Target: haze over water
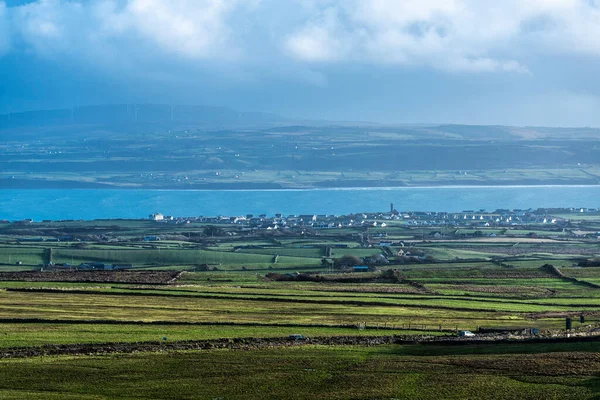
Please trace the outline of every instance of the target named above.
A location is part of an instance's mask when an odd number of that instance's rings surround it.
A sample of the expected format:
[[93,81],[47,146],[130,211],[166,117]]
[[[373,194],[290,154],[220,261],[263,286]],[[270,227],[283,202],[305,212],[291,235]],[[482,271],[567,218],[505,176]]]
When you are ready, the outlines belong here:
[[516,186],[511,187],[440,187],[418,188],[372,188],[305,190],[243,190],[227,191],[223,190],[189,191],[143,190],[0,190],[0,219],[15,220],[31,218],[37,221],[48,219],[52,220],[67,219],[102,219],[117,218],[132,219],[145,218],[151,213],[160,212],[166,215],[181,216],[205,216],[259,214],[347,214],[361,212],[387,211],[392,202],[398,211],[436,211],[459,212],[465,210],[481,210],[543,208],[563,208],[574,207],[595,208],[600,207],[600,186]]

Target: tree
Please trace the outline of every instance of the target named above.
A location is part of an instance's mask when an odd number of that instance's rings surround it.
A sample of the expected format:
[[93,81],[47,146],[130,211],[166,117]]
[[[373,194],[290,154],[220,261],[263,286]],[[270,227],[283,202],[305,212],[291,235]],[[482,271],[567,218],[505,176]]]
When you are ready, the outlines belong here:
[[335,264],[335,266],[339,268],[352,267],[362,264],[362,260],[359,257],[351,255],[345,255],[340,258],[334,260]]
[[204,235],[209,236],[223,236],[225,233],[223,229],[222,228],[211,225],[205,227],[203,231]]
[[208,264],[203,264],[195,266],[195,271],[210,271],[210,268]]

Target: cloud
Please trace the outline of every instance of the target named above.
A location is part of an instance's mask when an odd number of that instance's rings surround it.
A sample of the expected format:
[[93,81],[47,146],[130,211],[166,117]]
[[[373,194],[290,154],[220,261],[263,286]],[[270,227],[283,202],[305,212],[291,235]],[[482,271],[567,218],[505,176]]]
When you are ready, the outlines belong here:
[[113,57],[134,57],[140,54],[136,48],[160,57],[167,56],[191,59],[225,59],[233,57],[238,50],[232,40],[233,29],[227,22],[233,12],[243,8],[247,9],[255,5],[256,1],[244,2],[235,0],[101,0],[93,1],[39,0],[12,10],[15,32],[25,46],[44,56],[61,56],[83,51],[86,56],[95,50],[101,53],[105,50],[112,52]]
[[236,1],[216,0],[181,0],[168,2],[161,0],[131,0],[120,13],[116,13],[117,17],[120,22],[117,33],[135,33],[141,38],[159,47],[166,52],[191,58],[218,57],[231,56],[230,40],[231,32],[225,21],[228,15],[240,4]]
[[330,7],[322,11],[318,21],[312,21],[308,23],[296,34],[289,37],[286,44],[292,55],[298,55],[300,59],[311,62],[316,61],[336,61],[345,59],[352,50],[350,41],[343,25],[339,19],[338,13],[338,9],[334,7]]
[[6,5],[4,1],[0,1],[0,57],[4,54],[9,51],[10,45],[10,36],[9,23],[6,9]]
[[578,53],[600,59],[600,0],[393,0],[286,0],[285,7],[277,0],[38,0],[17,7],[8,7],[0,0],[0,55],[9,51],[27,51],[39,56],[62,62],[80,63],[88,68],[119,70],[145,69],[157,76],[169,75],[170,70],[193,69],[209,65],[234,63],[240,68],[269,70],[274,65],[283,63],[316,69],[323,65],[345,65],[355,63],[370,65],[424,67],[450,72],[481,73],[485,72],[528,73],[530,61],[550,55],[570,56]]
[[286,51],[297,60],[313,63],[352,62],[379,64],[426,66],[446,71],[489,72],[529,72],[521,60],[549,53],[600,55],[600,19],[599,0],[505,0],[500,3],[495,0],[428,0],[410,1],[382,0],[313,1],[299,0],[303,7],[310,12],[306,23],[286,37],[283,44]]
[[[79,42],[85,40],[86,30],[89,25],[83,5],[73,2],[65,2],[50,0],[41,0],[37,2],[28,4],[20,7],[11,8],[13,33],[26,45],[27,49],[43,56],[54,57],[76,49]],[[79,30],[80,35],[75,35],[74,29]]]

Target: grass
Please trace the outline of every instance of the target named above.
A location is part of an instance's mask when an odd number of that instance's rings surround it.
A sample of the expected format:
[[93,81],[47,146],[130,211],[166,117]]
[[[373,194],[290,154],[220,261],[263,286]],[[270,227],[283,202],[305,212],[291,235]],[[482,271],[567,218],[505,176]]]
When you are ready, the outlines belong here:
[[[592,244],[564,243],[565,254],[507,257],[500,263],[492,258],[493,251],[507,248],[505,243],[444,242],[418,243],[416,247],[440,261],[435,263],[382,266],[399,270],[400,280],[358,282],[347,279],[377,277],[379,273],[326,275],[326,282],[270,281],[263,276],[268,272],[322,271],[320,255],[323,249],[298,247],[339,242],[335,235],[347,235],[350,231],[307,238],[230,238],[212,241],[205,247],[179,240],[164,240],[150,245],[136,240],[119,243],[86,243],[83,249],[74,248],[68,243],[52,243],[54,261],[74,263],[93,261],[133,263],[137,268],[184,270],[205,263],[219,270],[183,273],[175,285],[156,285],[5,281],[0,286],[0,348],[57,344],[159,341],[166,336],[168,341],[258,337],[283,337],[296,332],[310,337],[378,335],[417,333],[446,334],[443,330],[509,327],[536,327],[546,331],[564,329],[564,316],[587,312],[585,325],[574,319],[574,328],[600,324],[600,290],[555,277],[539,267],[547,263],[559,266],[565,275],[600,284],[600,268],[573,268],[577,251],[590,251]],[[538,398],[586,398],[598,396],[597,359],[588,360],[584,353],[597,351],[597,345],[474,346],[316,347],[290,348],[272,350],[189,352],[91,357],[52,357],[0,361],[0,398],[213,398]],[[0,244],[0,270],[30,269],[42,261],[47,244],[4,244]],[[334,257],[346,254],[370,256],[381,249],[357,247],[358,243],[347,238],[348,249],[333,248]],[[152,227],[128,221],[121,229],[135,235]],[[548,247],[523,243],[523,252],[540,252]],[[395,226],[396,234],[410,236],[411,230]],[[234,246],[266,246],[233,252]],[[29,265],[13,266],[15,254]],[[366,324],[367,330],[339,326]],[[98,222],[97,230],[112,226],[107,222]]]
[[[156,288],[148,287],[143,290],[130,290],[124,285],[115,285],[110,289],[106,285],[17,283],[11,285],[23,287],[53,287],[78,290],[57,291],[48,293],[6,292],[0,296],[0,318],[39,318],[47,320],[67,320],[83,322],[90,320],[200,322],[229,322],[278,324],[282,323],[332,325],[366,323],[370,326],[382,325],[443,327],[475,330],[479,326],[533,326],[556,329],[562,327],[564,321],[560,318],[533,321],[528,319],[528,313],[599,311],[600,307],[592,297],[581,299],[549,299],[521,300],[494,294],[473,293],[479,296],[457,296],[457,292],[441,295],[381,294],[328,291],[339,286],[310,283],[295,285],[257,282],[255,277],[254,284],[264,285],[264,288],[249,289],[235,288],[245,282],[206,281],[206,287],[193,283],[191,287]],[[371,289],[385,289],[386,285],[371,285]],[[360,284],[345,288],[363,288]],[[557,283],[573,284],[556,279]],[[213,279],[227,274],[213,275]]]
[[14,266],[19,261],[27,265],[40,265],[44,260],[44,249],[37,247],[25,247],[9,246],[11,247],[0,246],[0,264],[6,264],[6,266]]
[[423,248],[427,255],[429,255],[439,260],[469,259],[474,259],[487,260],[491,256],[495,254],[493,253],[481,252],[469,250],[463,250],[451,248],[443,247],[427,247]]
[[320,248],[310,248],[306,249],[296,248],[290,248],[274,247],[276,248],[254,249],[244,249],[239,251],[239,253],[252,254],[261,254],[274,255],[296,257],[319,258],[325,255],[324,250]]
[[473,348],[449,349],[437,346],[434,355],[430,355],[431,347],[415,346],[384,346],[375,348],[353,347],[336,348],[324,347],[306,347],[244,351],[219,350],[215,351],[102,356],[92,357],[51,357],[0,361],[0,397],[10,399],[75,398],[79,399],[126,398],[171,399],[175,398],[298,399],[338,399],[405,398],[434,399],[444,398],[549,399],[581,399],[594,398],[600,393],[599,362],[586,356],[586,365],[579,363],[576,355],[591,350],[588,346],[566,348],[558,344],[555,349],[546,347],[511,348],[503,354],[473,354]]
[[587,278],[600,279],[600,268],[593,267],[591,268],[561,268],[561,271],[566,275],[570,277],[583,278]]
[[[162,265],[177,264],[211,264],[234,265],[242,266],[248,264],[268,266],[273,264],[274,256],[267,254],[253,254],[234,252],[227,252],[184,249],[171,250],[155,249],[117,249],[103,250],[55,249],[54,254],[54,261],[58,263],[66,263],[77,264],[88,261],[120,262],[126,263]],[[289,265],[304,265],[316,266],[320,264],[320,258],[297,257],[281,256],[276,264]]]
[[337,258],[347,255],[350,255],[360,257],[369,257],[375,255],[381,254],[381,248],[371,248],[367,249],[357,248],[351,248],[345,249],[341,248],[335,249],[335,247],[332,251],[332,257]]
[[[3,338],[0,342],[0,348],[31,346],[39,346],[49,344],[108,343],[115,342],[131,342],[133,337],[136,342],[161,341],[165,338],[169,341],[196,340],[202,340],[226,338],[272,337],[281,338],[299,332],[308,337],[401,335],[416,334],[421,334],[425,332],[399,329],[395,330],[369,329],[360,330],[355,328],[317,327],[243,326],[211,325],[182,325],[114,324],[104,323],[100,324],[80,323],[73,324],[41,323],[0,323],[0,334]],[[438,335],[443,334],[433,330],[427,334]]]

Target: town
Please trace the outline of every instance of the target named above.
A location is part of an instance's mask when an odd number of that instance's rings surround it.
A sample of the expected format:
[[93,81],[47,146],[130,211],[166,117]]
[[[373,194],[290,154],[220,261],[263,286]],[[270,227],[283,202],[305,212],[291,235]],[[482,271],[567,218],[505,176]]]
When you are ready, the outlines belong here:
[[[280,230],[354,228],[362,227],[369,228],[384,228],[400,224],[408,226],[443,227],[445,233],[437,232],[431,234],[436,238],[455,235],[464,235],[460,230],[456,231],[447,230],[452,227],[487,228],[504,227],[508,228],[513,227],[539,225],[553,226],[558,232],[567,233],[575,237],[598,237],[600,233],[596,232],[582,232],[571,228],[575,226],[570,216],[593,215],[600,213],[600,209],[592,208],[541,209],[513,210],[507,210],[501,209],[490,212],[483,210],[466,210],[459,213],[437,212],[400,212],[394,209],[394,205],[390,204],[390,212],[360,213],[345,215],[288,215],[276,214],[272,216],[248,214],[243,216],[219,216],[177,217],[156,213],[148,215],[150,220],[167,224],[186,224],[193,223],[216,224],[239,227],[240,231],[267,230],[265,231]],[[491,232],[489,236],[494,237],[495,233]]]
[[42,221],[0,221],[0,263],[23,269],[37,268],[59,270],[127,270],[139,268],[176,268],[184,270],[240,270],[260,273],[276,271],[304,271],[312,273],[342,271],[361,272],[363,267],[370,271],[400,264],[405,268],[413,264],[446,264],[471,266],[475,263],[527,263],[576,265],[587,258],[597,256],[600,237],[600,228],[596,222],[600,217],[599,209],[579,208],[478,211],[468,210],[459,213],[437,212],[398,212],[391,203],[389,212],[357,213],[346,215],[259,215],[198,217],[175,217],[154,213],[144,220]]

